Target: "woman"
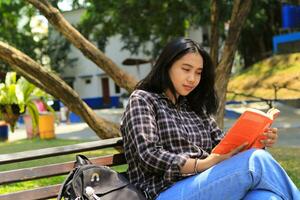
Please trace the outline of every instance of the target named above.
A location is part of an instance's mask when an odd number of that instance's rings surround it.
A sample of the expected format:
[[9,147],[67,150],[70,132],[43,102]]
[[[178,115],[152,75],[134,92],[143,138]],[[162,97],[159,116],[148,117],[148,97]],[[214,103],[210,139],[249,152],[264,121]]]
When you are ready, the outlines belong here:
[[[264,150],[258,150],[252,149],[238,153],[248,144],[244,144],[225,155],[209,154],[215,145],[222,139],[223,133],[218,127],[211,115],[216,113],[218,102],[214,88],[214,70],[210,57],[197,43],[190,39],[180,38],[171,42],[164,48],[150,74],[138,84],[136,89],[131,95],[121,122],[121,130],[124,142],[125,155],[129,166],[128,171],[129,178],[132,183],[144,192],[149,199],[165,200],[167,199],[178,200],[211,199],[215,200],[222,199],[228,200],[247,199],[300,199],[298,190],[278,163]],[[267,147],[273,146],[277,139],[277,129],[271,128],[264,133],[268,139],[261,141]]]

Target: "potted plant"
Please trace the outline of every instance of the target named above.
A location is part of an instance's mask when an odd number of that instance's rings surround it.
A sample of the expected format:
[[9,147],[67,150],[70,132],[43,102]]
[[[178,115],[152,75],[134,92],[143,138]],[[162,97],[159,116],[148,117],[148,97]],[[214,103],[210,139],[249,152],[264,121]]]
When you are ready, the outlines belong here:
[[[32,84],[28,82],[25,78],[21,77],[17,79],[17,76],[15,72],[7,72],[4,83],[0,83],[0,117],[7,122],[10,126],[11,131],[13,132],[17,121],[21,114],[25,113],[25,110],[31,116],[32,122],[33,127],[37,127],[39,120],[39,111],[34,103],[34,99],[38,98],[47,94]],[[49,106],[48,106],[50,111],[55,111]]]

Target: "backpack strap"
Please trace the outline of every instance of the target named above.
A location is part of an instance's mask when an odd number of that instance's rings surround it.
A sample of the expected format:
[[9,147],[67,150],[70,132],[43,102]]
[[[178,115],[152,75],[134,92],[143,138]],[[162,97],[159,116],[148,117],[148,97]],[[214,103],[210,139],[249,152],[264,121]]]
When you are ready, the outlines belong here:
[[66,184],[72,179],[74,175],[76,170],[78,169],[76,168],[74,169],[69,173],[67,177],[62,184],[58,193],[57,200],[61,200],[62,198],[63,193],[64,193],[66,188]]
[[66,188],[66,184],[69,183],[69,182],[73,177],[78,168],[81,166],[89,164],[93,164],[92,163],[86,156],[82,155],[78,154],[80,155],[76,155],[76,160],[74,164],[74,169],[70,172],[60,188],[60,190],[57,197],[57,200],[61,200]]
[[76,155],[76,162],[75,160],[74,166],[75,168],[81,166],[91,164],[93,163],[85,156],[80,154],[78,155]]

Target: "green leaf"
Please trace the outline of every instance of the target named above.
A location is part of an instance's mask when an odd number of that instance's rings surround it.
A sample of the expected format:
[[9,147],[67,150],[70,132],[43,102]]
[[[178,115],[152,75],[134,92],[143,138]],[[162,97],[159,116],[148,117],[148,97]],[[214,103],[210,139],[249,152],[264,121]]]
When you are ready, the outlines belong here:
[[18,86],[17,84],[15,89],[17,100],[19,104],[22,103],[24,103],[24,93],[22,89],[23,89],[21,85],[18,84]]
[[6,93],[7,89],[4,83],[0,83],[0,104],[6,104],[7,102],[7,91]]
[[7,89],[8,89],[7,94],[8,105],[9,104],[16,104],[18,103],[16,95],[16,86],[15,84],[13,85],[9,85]]
[[5,81],[5,85],[8,86],[16,83],[16,72],[8,72],[6,75]]
[[32,84],[28,82],[25,78],[21,77],[17,82],[17,84],[18,92],[22,93],[22,95],[20,94],[19,98],[17,93],[18,101],[19,103],[23,103],[26,104],[26,103],[31,101],[33,99],[30,97],[34,96],[33,93],[36,87]]
[[55,121],[60,122],[58,121],[59,119],[57,117],[55,110],[50,106],[46,103],[47,110],[49,111],[54,115]]
[[0,90],[4,90],[2,89],[5,88],[5,84],[4,83],[0,83]]
[[37,126],[39,123],[39,112],[36,106],[33,102],[31,102],[27,104],[27,109],[32,119],[32,122],[33,128],[37,127]]

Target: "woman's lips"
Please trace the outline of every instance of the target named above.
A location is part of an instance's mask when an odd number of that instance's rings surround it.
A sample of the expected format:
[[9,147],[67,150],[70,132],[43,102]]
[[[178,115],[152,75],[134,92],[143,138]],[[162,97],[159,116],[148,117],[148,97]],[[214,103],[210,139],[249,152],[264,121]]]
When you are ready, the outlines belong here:
[[191,91],[189,90],[192,90],[194,87],[193,86],[185,85],[182,86],[186,89],[185,90]]

